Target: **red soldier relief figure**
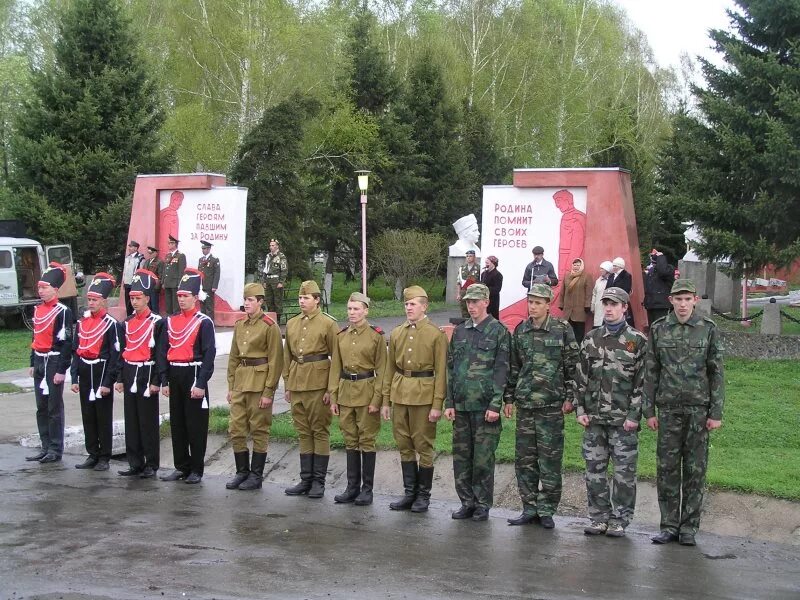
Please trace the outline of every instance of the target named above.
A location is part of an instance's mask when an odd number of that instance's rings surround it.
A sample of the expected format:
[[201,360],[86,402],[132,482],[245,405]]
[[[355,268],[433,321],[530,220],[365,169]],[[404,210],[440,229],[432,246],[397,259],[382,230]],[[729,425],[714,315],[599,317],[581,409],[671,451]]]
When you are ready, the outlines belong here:
[[162,260],[168,251],[168,240],[170,235],[176,239],[180,239],[179,232],[179,223],[178,210],[182,204],[184,197],[183,191],[174,191],[170,196],[170,204],[165,208],[160,210],[159,231],[159,242],[158,246]]
[[572,193],[565,188],[556,192],[553,196],[556,207],[563,213],[560,224],[559,255],[556,273],[559,279],[559,284],[554,292],[553,306],[557,306],[558,298],[562,290],[565,276],[571,269],[572,261],[576,258],[583,258],[586,226],[586,215],[574,207],[574,198]]

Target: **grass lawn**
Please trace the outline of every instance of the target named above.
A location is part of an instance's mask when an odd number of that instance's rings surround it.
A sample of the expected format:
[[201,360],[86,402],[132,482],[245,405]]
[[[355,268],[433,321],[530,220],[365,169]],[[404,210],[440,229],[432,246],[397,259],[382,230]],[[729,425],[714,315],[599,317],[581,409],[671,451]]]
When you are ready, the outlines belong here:
[[27,328],[13,330],[5,329],[0,330],[0,371],[13,370],[24,368],[29,366],[30,362],[30,355],[31,333]]
[[[800,426],[800,361],[726,359],[726,402],[723,428],[712,434],[708,475],[708,483],[715,488],[755,493],[800,501],[800,437],[796,434]],[[566,418],[564,465],[566,471],[581,472],[584,466],[580,448],[582,429],[571,415]],[[654,479],[656,470],[655,452],[656,434],[645,427],[640,435],[639,475],[645,479]],[[499,462],[514,462],[514,422],[505,421],[497,456]],[[272,439],[287,441],[296,439],[290,414],[281,414],[273,418]],[[438,424],[436,448],[438,452],[451,453],[452,427],[450,422],[443,420]],[[383,422],[376,446],[382,449],[395,449],[390,422]],[[215,408],[212,412],[212,429],[219,433],[227,431],[226,408]],[[336,419],[331,426],[331,445],[336,448],[345,447]]]

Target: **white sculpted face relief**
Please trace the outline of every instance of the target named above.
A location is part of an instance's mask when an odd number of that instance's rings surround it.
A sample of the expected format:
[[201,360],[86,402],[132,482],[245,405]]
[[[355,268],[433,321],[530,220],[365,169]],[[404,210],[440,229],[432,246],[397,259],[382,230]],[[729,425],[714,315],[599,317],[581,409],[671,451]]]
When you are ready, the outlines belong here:
[[480,249],[477,244],[480,238],[480,232],[477,221],[473,213],[457,220],[453,225],[455,231],[459,238],[454,244],[449,247],[449,256],[454,257],[465,257],[467,250],[474,250],[479,257]]

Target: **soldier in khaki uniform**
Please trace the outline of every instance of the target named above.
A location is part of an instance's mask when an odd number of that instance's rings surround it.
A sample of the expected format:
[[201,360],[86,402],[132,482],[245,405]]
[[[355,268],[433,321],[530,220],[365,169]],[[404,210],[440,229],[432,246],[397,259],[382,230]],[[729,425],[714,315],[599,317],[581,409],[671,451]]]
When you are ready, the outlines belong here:
[[373,484],[376,454],[375,449],[375,439],[380,429],[380,410],[382,402],[382,388],[387,352],[382,330],[370,325],[367,320],[370,299],[359,291],[350,295],[347,306],[349,325],[341,329],[337,337],[338,351],[334,355],[330,373],[332,393],[331,400],[331,413],[339,416],[339,424],[345,440],[347,459],[347,489],[333,499],[338,503],[348,503],[353,502],[357,505],[370,505],[373,500]]
[[[394,437],[400,452],[405,496],[389,505],[392,510],[410,510],[424,513],[428,508],[433,477],[433,451],[437,422],[440,418],[446,393],[447,347],[447,336],[427,318],[428,297],[424,289],[417,285],[404,289],[404,300],[407,322],[396,327],[390,335],[387,365],[383,388],[384,404],[391,403]],[[384,417],[389,415],[389,407],[383,407]]]
[[[278,325],[261,310],[265,292],[261,284],[252,283],[245,286],[243,295],[246,317],[236,322],[229,357],[227,375],[228,387],[227,400],[230,406],[230,419],[229,432],[236,465],[236,474],[226,485],[227,489],[251,490],[261,488],[272,419],[273,398],[283,367],[282,337]],[[252,463],[250,459],[247,444],[248,432],[253,440]]]
[[288,264],[285,255],[280,251],[279,242],[275,239],[271,239],[269,245],[270,250],[265,260],[265,265],[262,272],[262,279],[265,289],[267,310],[276,313],[278,322],[280,322],[282,312],[284,288],[288,273]]
[[330,402],[330,357],[337,352],[337,335],[339,331],[336,320],[319,309],[321,293],[316,281],[304,281],[299,288],[299,305],[302,312],[288,321],[286,327],[283,374],[285,385],[285,397],[291,406],[294,425],[298,434],[301,466],[300,483],[285,490],[287,495],[307,495],[312,498],[320,498],[324,495],[325,481],[330,451],[329,430],[332,416],[328,406]]
[[215,308],[215,295],[219,286],[220,276],[220,263],[219,259],[211,254],[211,247],[214,245],[205,240],[201,240],[202,254],[198,263],[198,270],[203,273],[203,280],[202,289],[205,294],[205,298],[201,299],[201,311],[213,321]]
[[167,315],[171,315],[179,311],[177,296],[177,290],[182,277],[186,268],[186,256],[178,250],[178,246],[179,240],[170,235],[168,239],[169,252],[165,255],[163,280],[161,281],[165,294],[165,309]]

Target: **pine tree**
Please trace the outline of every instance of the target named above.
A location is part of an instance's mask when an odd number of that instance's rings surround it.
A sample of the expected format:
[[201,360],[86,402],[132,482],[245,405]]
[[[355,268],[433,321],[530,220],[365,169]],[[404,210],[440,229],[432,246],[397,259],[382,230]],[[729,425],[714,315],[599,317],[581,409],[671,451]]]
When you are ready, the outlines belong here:
[[714,30],[710,34],[726,64],[721,68],[701,59],[708,87],[694,90],[702,116],[682,118],[675,132],[674,151],[682,154],[669,158],[681,171],[671,173],[671,193],[680,200],[686,216],[695,221],[705,240],[698,250],[702,256],[712,259],[730,256],[736,269],[756,269],[767,264],[786,265],[800,255],[800,4],[795,0],[737,0],[741,13],[729,12],[734,32]]
[[[42,220],[60,214],[69,225],[62,233],[61,240],[71,242],[77,259],[88,273],[95,268],[120,265],[128,221],[103,215],[124,213],[111,204],[129,204],[136,173],[166,172],[171,166],[171,156],[162,142],[160,131],[164,118],[157,88],[140,57],[133,31],[119,3],[114,0],[73,0],[62,15],[53,65],[32,74],[33,95],[20,115],[15,143],[15,170],[12,183],[19,194],[13,210],[27,219],[33,235],[54,235]],[[34,214],[27,207],[31,195],[38,196],[44,204],[40,214]]]

